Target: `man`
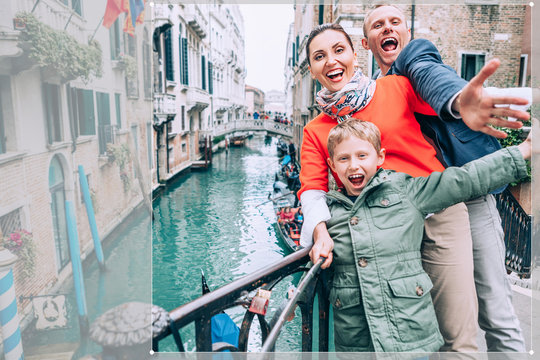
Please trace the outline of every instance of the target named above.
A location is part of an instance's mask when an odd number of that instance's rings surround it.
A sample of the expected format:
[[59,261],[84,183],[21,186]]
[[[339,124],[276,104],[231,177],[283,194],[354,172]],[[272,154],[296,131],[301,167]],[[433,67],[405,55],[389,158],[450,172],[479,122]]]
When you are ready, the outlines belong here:
[[[433,97],[422,84],[424,76],[437,79],[441,86],[447,86],[450,98],[444,105],[434,109],[445,121],[435,117],[423,117],[418,119],[424,133],[431,138],[448,166],[459,166],[496,150],[501,147],[493,136],[506,137],[503,132],[493,129],[491,125],[515,128],[520,126],[501,118],[509,115],[505,107],[495,107],[494,104],[526,104],[516,98],[507,96],[500,97],[490,96],[481,85],[498,67],[498,60],[493,60],[488,63],[477,77],[468,84],[462,79],[463,92],[457,92],[444,80],[451,76],[453,84],[460,84],[456,79],[457,75],[447,67],[438,67],[441,76],[432,74],[427,75],[431,68],[423,65],[432,62],[440,62],[440,55],[434,46],[426,40],[413,40],[409,46],[410,34],[403,12],[394,6],[384,5],[371,10],[364,19],[364,38],[361,43],[365,49],[371,50],[381,70],[380,75],[395,74],[408,76],[421,97],[430,103],[429,99]],[[474,277],[478,302],[478,323],[485,333],[488,351],[510,351],[525,352],[525,345],[519,322],[513,308],[511,288],[506,277],[504,240],[504,236],[493,195],[487,195],[466,203],[469,213],[473,247]],[[468,102],[480,102],[483,106],[484,112],[479,116],[472,116],[466,110]],[[442,350],[461,351],[458,345],[456,349],[453,336],[458,334],[449,334],[449,338],[444,337],[446,343]],[[445,314],[452,317],[452,312],[459,311],[460,305],[457,301],[456,308]],[[458,120],[453,119],[458,111]],[[485,133],[476,133],[470,129]],[[459,121],[459,115],[464,119]]]

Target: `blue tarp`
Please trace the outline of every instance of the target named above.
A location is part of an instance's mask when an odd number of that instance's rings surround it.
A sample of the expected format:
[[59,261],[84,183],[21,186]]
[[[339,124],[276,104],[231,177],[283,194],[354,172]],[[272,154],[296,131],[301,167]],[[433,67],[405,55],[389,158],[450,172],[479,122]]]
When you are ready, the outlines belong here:
[[290,164],[288,163],[292,160],[291,159],[290,155],[285,155],[283,159],[281,164],[284,165]]
[[211,321],[212,333],[212,343],[225,342],[238,347],[238,341],[240,330],[238,327],[226,313],[222,313],[216,315],[212,317]]

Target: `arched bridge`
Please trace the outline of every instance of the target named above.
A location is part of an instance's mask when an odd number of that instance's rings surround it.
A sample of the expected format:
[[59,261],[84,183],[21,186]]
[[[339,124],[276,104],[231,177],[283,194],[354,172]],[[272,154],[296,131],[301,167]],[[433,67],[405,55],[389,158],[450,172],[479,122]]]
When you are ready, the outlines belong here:
[[274,135],[279,135],[293,138],[293,126],[273,121],[274,120],[246,119],[242,120],[233,121],[215,126],[213,132],[214,136],[219,136],[235,132],[250,131],[265,131]]

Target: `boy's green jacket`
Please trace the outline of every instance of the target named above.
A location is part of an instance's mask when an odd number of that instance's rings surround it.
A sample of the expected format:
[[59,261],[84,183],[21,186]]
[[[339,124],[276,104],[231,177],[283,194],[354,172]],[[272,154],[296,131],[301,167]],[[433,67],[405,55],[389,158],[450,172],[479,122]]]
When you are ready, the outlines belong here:
[[415,351],[437,351],[443,343],[430,296],[432,283],[422,267],[420,250],[423,233],[424,220],[427,214],[434,213],[454,204],[484,195],[505,184],[525,177],[527,173],[525,161],[516,146],[501,150],[460,167],[452,167],[425,177],[414,178],[406,174],[379,169],[354,203],[342,193],[332,190],[326,195],[332,218],[327,223],[328,232],[334,241],[333,277],[329,300],[334,308],[334,319],[336,351],[363,351],[392,352]]

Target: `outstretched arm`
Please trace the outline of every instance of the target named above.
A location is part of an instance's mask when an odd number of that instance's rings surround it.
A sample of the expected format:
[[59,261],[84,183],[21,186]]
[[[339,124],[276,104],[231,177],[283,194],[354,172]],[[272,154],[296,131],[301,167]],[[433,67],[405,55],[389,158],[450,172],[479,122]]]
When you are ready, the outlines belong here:
[[516,129],[521,127],[522,123],[518,121],[511,121],[503,119],[502,117],[512,117],[523,120],[529,120],[529,115],[526,111],[514,110],[507,107],[497,107],[494,105],[505,104],[526,105],[530,103],[529,99],[512,96],[496,96],[490,95],[482,85],[497,69],[501,62],[497,59],[491,59],[480,71],[463,89],[454,102],[453,108],[461,114],[463,120],[468,127],[476,131],[480,131],[492,136],[499,138],[504,138],[508,135],[502,131],[494,129],[492,126],[504,127]]
[[[513,122],[500,118],[507,116],[523,120],[528,119],[528,114],[523,111],[515,110],[504,107],[494,107],[495,104],[505,104],[526,105],[528,100],[514,96],[492,96],[482,86],[483,82],[498,68],[500,62],[496,60],[489,61],[476,77],[469,83],[459,77],[453,69],[443,64],[439,52],[432,43],[424,39],[417,39],[410,42],[402,51],[390,69],[389,73],[401,75],[408,77],[415,90],[437,113],[444,120],[452,119],[451,109],[458,111],[464,121],[472,130],[479,131],[498,137],[506,137],[504,132],[493,129],[490,125],[500,126],[512,128],[519,128],[522,124],[518,122]],[[462,90],[461,94],[455,95]]]

